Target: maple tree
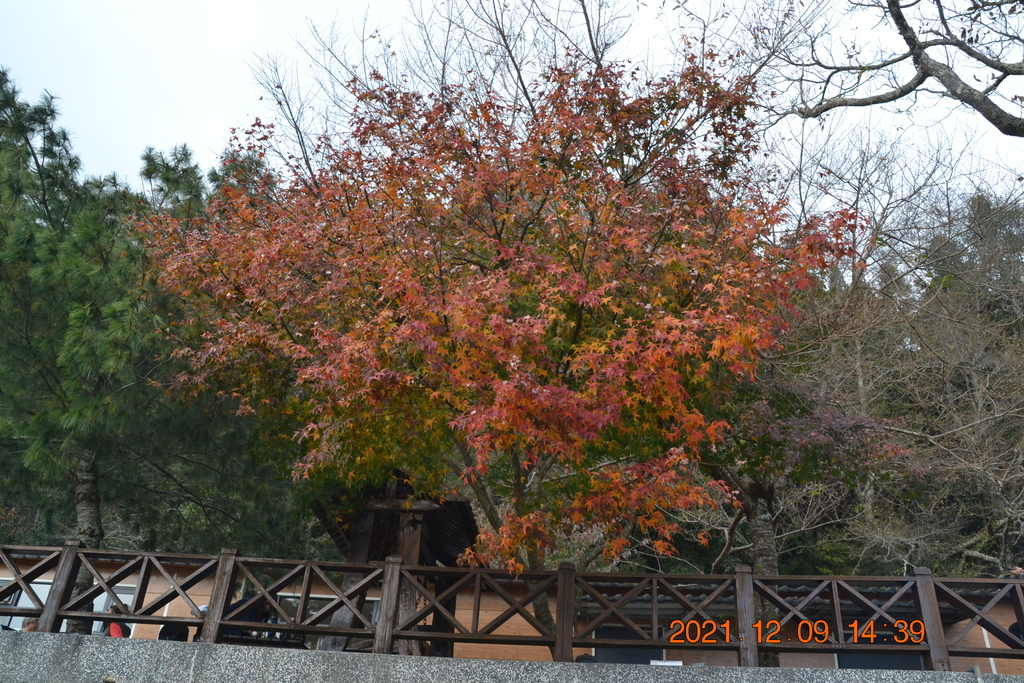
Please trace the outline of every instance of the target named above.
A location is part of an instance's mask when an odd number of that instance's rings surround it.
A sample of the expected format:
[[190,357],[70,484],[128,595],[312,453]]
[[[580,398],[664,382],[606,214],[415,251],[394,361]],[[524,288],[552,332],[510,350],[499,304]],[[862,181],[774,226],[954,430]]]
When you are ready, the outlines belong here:
[[[593,551],[612,558],[626,547],[632,529],[656,533],[655,549],[670,553],[674,527],[663,511],[714,502],[715,497],[692,477],[702,447],[719,439],[727,425],[704,419],[696,399],[751,374],[760,353],[776,345],[780,321],[794,290],[812,283],[812,273],[842,246],[843,217],[799,228],[783,225],[780,202],[754,186],[748,170],[756,139],[746,113],[755,105],[749,80],[730,82],[714,72],[713,55],[695,55],[675,75],[650,82],[616,68],[552,67],[524,99],[509,101],[474,83],[426,95],[385,84],[352,85],[356,101],[349,134],[321,142],[322,168],[274,177],[257,166],[253,176],[224,183],[201,220],[160,216],[139,222],[168,287],[190,314],[175,327],[191,369],[179,382],[197,392],[214,386],[239,398],[243,409],[282,424],[282,415],[296,421],[306,454],[296,465],[297,477],[330,470],[355,489],[376,485],[399,468],[424,495],[460,486],[470,491],[488,526],[474,551],[478,560],[539,569],[558,532],[573,528],[599,532]],[[273,127],[257,123],[239,143],[239,155],[259,159]]]

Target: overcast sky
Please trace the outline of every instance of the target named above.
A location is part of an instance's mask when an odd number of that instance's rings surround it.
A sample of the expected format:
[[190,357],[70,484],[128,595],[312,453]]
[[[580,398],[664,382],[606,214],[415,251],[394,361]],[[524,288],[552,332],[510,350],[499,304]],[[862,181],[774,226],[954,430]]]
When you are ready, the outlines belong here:
[[234,126],[245,126],[257,116],[267,119],[273,114],[262,102],[249,67],[259,56],[274,54],[304,62],[296,41],[309,37],[309,22],[324,26],[337,19],[342,27],[361,28],[368,13],[370,24],[394,35],[408,9],[408,0],[355,0],[349,3],[324,0],[252,0],[242,3],[219,0],[180,0],[172,4],[134,0],[38,0],[7,3],[0,26],[0,66],[6,67],[27,101],[36,102],[45,89],[59,98],[60,124],[72,134],[74,147],[89,175],[100,175],[115,172],[136,184],[141,154],[148,145],[163,150],[184,142],[192,148],[204,170],[214,166]]
[[[325,24],[335,17],[361,22],[365,4],[308,0],[225,2],[218,0],[180,0],[170,3],[129,0],[40,0],[5,3],[0,29],[0,65],[7,68],[27,101],[36,102],[44,89],[59,97],[60,124],[72,133],[75,149],[89,174],[116,172],[136,182],[140,155],[148,145],[162,150],[184,142],[194,149],[204,169],[215,165],[217,154],[224,149],[231,126],[248,124],[257,115],[267,116],[248,66],[256,56],[271,53],[297,56],[296,39],[308,35],[307,21]],[[372,14],[378,17],[400,17],[406,8],[405,0],[375,0]]]
[[[259,100],[260,92],[248,67],[261,55],[274,54],[304,62],[296,42],[309,36],[309,22],[325,25],[334,19],[353,30],[363,25],[366,0],[342,3],[319,0],[251,0],[245,4],[220,0],[180,0],[174,4],[123,0],[28,0],[6,3],[0,25],[0,65],[7,67],[26,100],[35,102],[45,89],[59,97],[60,124],[71,132],[75,148],[88,174],[99,175],[115,172],[136,184],[142,151],[149,145],[164,150],[184,142],[194,150],[203,169],[210,169],[225,146],[232,127],[249,124],[255,116],[270,118],[273,114]],[[1022,142],[991,134],[988,126],[974,114],[956,117],[962,123],[944,122],[940,130],[974,136],[976,130],[995,142],[992,149],[1009,154],[1016,165]],[[407,9],[407,0],[374,0],[369,12],[371,25],[384,27],[386,33],[396,32]],[[650,1],[635,20],[629,51],[644,54],[646,37],[657,30],[656,10],[662,3]],[[870,113],[871,126],[886,120],[888,115],[880,111]],[[913,119],[929,119],[927,107],[916,107]],[[623,7],[643,8],[645,3],[630,2]]]

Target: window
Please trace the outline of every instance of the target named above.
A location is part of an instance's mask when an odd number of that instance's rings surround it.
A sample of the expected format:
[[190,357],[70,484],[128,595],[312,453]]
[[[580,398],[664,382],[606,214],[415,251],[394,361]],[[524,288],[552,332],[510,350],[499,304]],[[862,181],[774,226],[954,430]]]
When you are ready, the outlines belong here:
[[921,655],[907,654],[882,654],[848,653],[837,653],[837,665],[839,669],[864,669],[887,670],[925,670],[923,658]]
[[[650,664],[651,661],[665,660],[665,651],[661,648],[614,648],[596,647],[593,654],[599,663]],[[608,626],[597,629],[594,638],[601,639],[631,640],[638,639],[637,635],[631,630],[624,627]]]
[[[12,595],[5,599],[1,604],[19,607],[34,607],[31,599],[24,591],[18,590]],[[31,583],[32,588],[40,600],[46,602],[52,582],[46,581],[40,581]],[[104,594],[93,601],[93,611],[105,612],[113,602],[109,595]],[[134,594],[135,587],[131,586],[115,586],[114,591],[123,602],[130,602]],[[0,625],[15,630],[21,630],[23,617],[10,617],[0,617]],[[95,621],[93,625],[93,634],[98,634],[103,630],[104,622]],[[62,632],[66,631],[67,624],[65,620],[61,628]],[[2,582],[0,586],[4,585],[8,582]]]
[[[130,605],[134,596],[135,586],[123,586],[119,585],[112,588],[123,604]],[[114,603],[112,597],[105,593],[93,601],[93,611],[106,613]],[[93,621],[93,635],[98,635],[102,633],[106,625],[103,621]],[[65,630],[63,626],[61,630]],[[101,609],[96,608],[101,607]]]
[[[283,609],[293,620],[298,610],[299,595],[295,593],[279,593],[277,599]],[[361,608],[361,612],[371,624],[375,625],[378,618],[380,599],[376,597],[366,597]],[[308,612],[312,617],[336,598],[332,595],[310,595],[308,602]],[[307,636],[306,641],[310,649],[320,649],[320,637]],[[352,627],[359,627],[363,625],[356,619]]]
[[[280,605],[290,617],[294,618],[298,610],[299,594],[279,593],[277,597]],[[375,597],[366,597],[361,609],[362,614],[369,620],[371,624],[375,624],[378,617],[380,599]],[[320,595],[310,595],[308,602],[309,615],[313,616],[334,600],[336,596]]]
[[[0,628],[19,630],[21,625],[22,617],[5,616],[7,617],[0,617]],[[0,602],[0,606],[18,606],[22,591],[18,589]],[[0,587],[6,586],[10,581],[1,581]]]

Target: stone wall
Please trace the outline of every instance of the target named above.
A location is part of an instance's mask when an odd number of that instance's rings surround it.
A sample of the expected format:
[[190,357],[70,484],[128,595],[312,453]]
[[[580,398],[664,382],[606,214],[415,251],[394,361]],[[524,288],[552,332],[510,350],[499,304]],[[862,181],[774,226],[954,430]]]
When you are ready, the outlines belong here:
[[336,683],[604,683],[973,683],[1024,683],[1024,677],[930,672],[888,671],[848,671],[813,669],[749,669],[718,667],[678,667],[415,658],[398,656],[300,651],[226,645],[119,639],[79,635],[2,632],[0,636],[0,681],[7,683]]

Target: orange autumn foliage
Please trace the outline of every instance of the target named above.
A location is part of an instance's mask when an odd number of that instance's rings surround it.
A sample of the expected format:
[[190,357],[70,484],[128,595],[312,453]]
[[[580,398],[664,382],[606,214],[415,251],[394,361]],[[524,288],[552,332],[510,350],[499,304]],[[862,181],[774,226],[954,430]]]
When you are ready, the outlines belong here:
[[[537,567],[561,530],[602,528],[608,557],[624,551],[631,527],[657,534],[659,550],[670,553],[673,528],[662,511],[711,503],[712,495],[695,484],[694,469],[701,446],[715,441],[725,425],[707,422],[695,405],[700,394],[724,388],[730,377],[749,376],[759,355],[773,346],[793,292],[812,283],[811,273],[841,249],[845,217],[800,229],[784,226],[779,203],[749,180],[747,166],[755,145],[747,112],[753,105],[749,82],[725,83],[696,57],[674,77],[646,83],[619,70],[552,69],[527,104],[504,102],[482,87],[453,88],[426,96],[385,86],[359,92],[350,135],[321,143],[330,163],[311,176],[295,173],[275,183],[227,183],[198,226],[165,217],[142,226],[168,290],[178,295],[190,316],[180,326],[192,371],[181,380],[192,387],[225,386],[256,414],[290,411],[305,425],[296,436],[308,447],[297,471],[310,477],[329,467],[357,486],[401,468],[425,494],[457,484],[472,492],[489,527],[475,550],[478,560]],[[262,154],[261,142],[252,138],[242,152]]]

